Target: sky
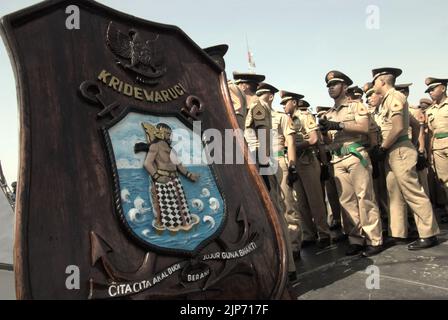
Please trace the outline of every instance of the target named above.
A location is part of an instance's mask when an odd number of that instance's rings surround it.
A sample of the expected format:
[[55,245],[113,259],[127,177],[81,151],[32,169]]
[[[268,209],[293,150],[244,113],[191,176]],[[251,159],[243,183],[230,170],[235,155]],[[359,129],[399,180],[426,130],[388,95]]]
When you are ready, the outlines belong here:
[[[225,57],[227,75],[230,79],[233,71],[248,71],[246,37],[253,54],[257,73],[266,74],[266,81],[281,89],[301,93],[312,106],[331,105],[332,101],[328,96],[324,80],[326,73],[331,70],[340,70],[348,75],[360,86],[371,80],[371,69],[379,67],[396,67],[404,69],[403,75],[398,79],[398,83],[413,82],[409,103],[416,104],[425,94],[424,79],[429,76],[448,77],[447,59],[448,45],[447,37],[448,33],[448,0],[316,0],[312,1],[296,0],[227,0],[223,1],[207,0],[168,0],[162,1],[140,0],[101,0],[100,2],[115,9],[144,19],[178,26],[192,38],[199,46],[204,47],[225,43],[230,47]],[[18,117],[14,75],[4,45],[0,43],[0,160],[9,183],[17,179],[18,157]],[[33,0],[0,1],[0,17],[38,2]]]

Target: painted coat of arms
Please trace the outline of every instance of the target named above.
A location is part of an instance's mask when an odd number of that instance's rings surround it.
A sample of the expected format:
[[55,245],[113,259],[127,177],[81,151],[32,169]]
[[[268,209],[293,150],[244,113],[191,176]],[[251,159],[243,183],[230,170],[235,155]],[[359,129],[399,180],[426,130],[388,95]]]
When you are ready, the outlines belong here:
[[191,129],[188,122],[182,121],[177,117],[165,117],[129,112],[104,131],[109,143],[110,155],[116,171],[117,205],[120,218],[131,235],[142,244],[163,252],[193,253],[199,249],[219,231],[225,219],[225,204],[214,175],[212,167],[203,161],[205,155],[199,134]]

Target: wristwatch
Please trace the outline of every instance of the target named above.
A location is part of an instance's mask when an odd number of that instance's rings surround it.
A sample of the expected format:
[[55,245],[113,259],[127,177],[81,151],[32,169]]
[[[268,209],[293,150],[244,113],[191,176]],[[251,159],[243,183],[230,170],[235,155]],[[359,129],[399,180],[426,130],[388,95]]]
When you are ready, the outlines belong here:
[[346,129],[345,128],[345,126],[344,122],[340,122],[339,124],[339,128],[342,130]]

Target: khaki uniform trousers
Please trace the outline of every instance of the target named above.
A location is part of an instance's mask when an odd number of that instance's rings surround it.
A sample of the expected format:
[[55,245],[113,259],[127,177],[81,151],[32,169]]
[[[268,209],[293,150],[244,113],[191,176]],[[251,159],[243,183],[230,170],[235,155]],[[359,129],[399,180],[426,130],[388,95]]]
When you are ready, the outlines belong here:
[[299,177],[298,181],[294,185],[294,189],[296,193],[298,208],[303,223],[302,228],[303,228],[304,238],[307,237],[311,240],[315,238],[316,232],[319,239],[331,238],[330,233],[329,226],[327,222],[327,217],[326,206],[320,178],[321,171],[319,162],[315,156],[311,156],[307,158],[310,159],[309,163],[302,163],[300,160],[296,162],[296,165]]
[[341,161],[334,164],[334,169],[335,179],[341,205],[348,214],[352,228],[348,232],[350,244],[367,245],[377,246],[383,244],[381,222],[379,210],[376,202],[375,197],[371,172],[372,168],[367,152],[361,151],[360,153],[369,163],[368,167],[364,167],[356,156],[351,156]]
[[389,195],[389,232],[392,237],[403,238],[407,238],[408,232],[407,205],[412,210],[420,238],[428,238],[438,234],[440,231],[433,212],[431,203],[422,186],[419,181],[416,168],[417,158],[417,152],[410,141],[395,144],[390,150],[386,159],[385,164],[387,187]]
[[286,163],[282,168],[281,163],[285,163],[283,156],[278,159],[278,168],[275,175],[268,176],[271,187],[270,194],[279,215],[279,219],[281,223],[282,230],[284,235],[287,253],[288,263],[288,272],[295,272],[296,268],[293,255],[293,249],[290,232],[287,221],[285,215],[286,207],[283,194],[283,180],[287,180],[288,170]]
[[[328,181],[326,181],[326,189],[328,200],[329,201],[333,217],[330,218],[335,219],[340,222],[342,226],[342,230],[345,235],[349,235],[350,231],[353,229],[353,225],[349,216],[346,210],[342,207],[340,203],[338,191],[334,175],[334,168],[332,164],[330,167],[330,173],[331,175]],[[330,224],[332,222],[330,219]]]
[[284,157],[278,157],[279,167],[277,173],[277,180],[280,181],[281,195],[284,206],[284,210],[283,212],[285,220],[287,224],[288,233],[290,241],[290,245],[293,252],[298,252],[301,250],[302,240],[302,228],[303,222],[300,216],[298,209],[297,203],[294,198],[293,193],[293,189],[288,186],[287,182],[288,170],[288,166]]

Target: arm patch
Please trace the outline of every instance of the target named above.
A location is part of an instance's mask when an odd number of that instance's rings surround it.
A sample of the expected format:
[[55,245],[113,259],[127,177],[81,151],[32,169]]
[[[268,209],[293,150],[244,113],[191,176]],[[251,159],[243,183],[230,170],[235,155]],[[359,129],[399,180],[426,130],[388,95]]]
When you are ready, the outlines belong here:
[[360,103],[358,104],[357,113],[362,116],[367,116],[369,114],[368,109],[363,105],[365,104]]
[[266,112],[264,108],[259,104],[257,104],[252,110],[252,115],[253,119],[258,121],[263,120],[266,118]]
[[312,130],[316,128],[317,126],[317,124],[314,117],[312,116],[314,115],[309,114],[307,117],[307,125],[309,130]]

